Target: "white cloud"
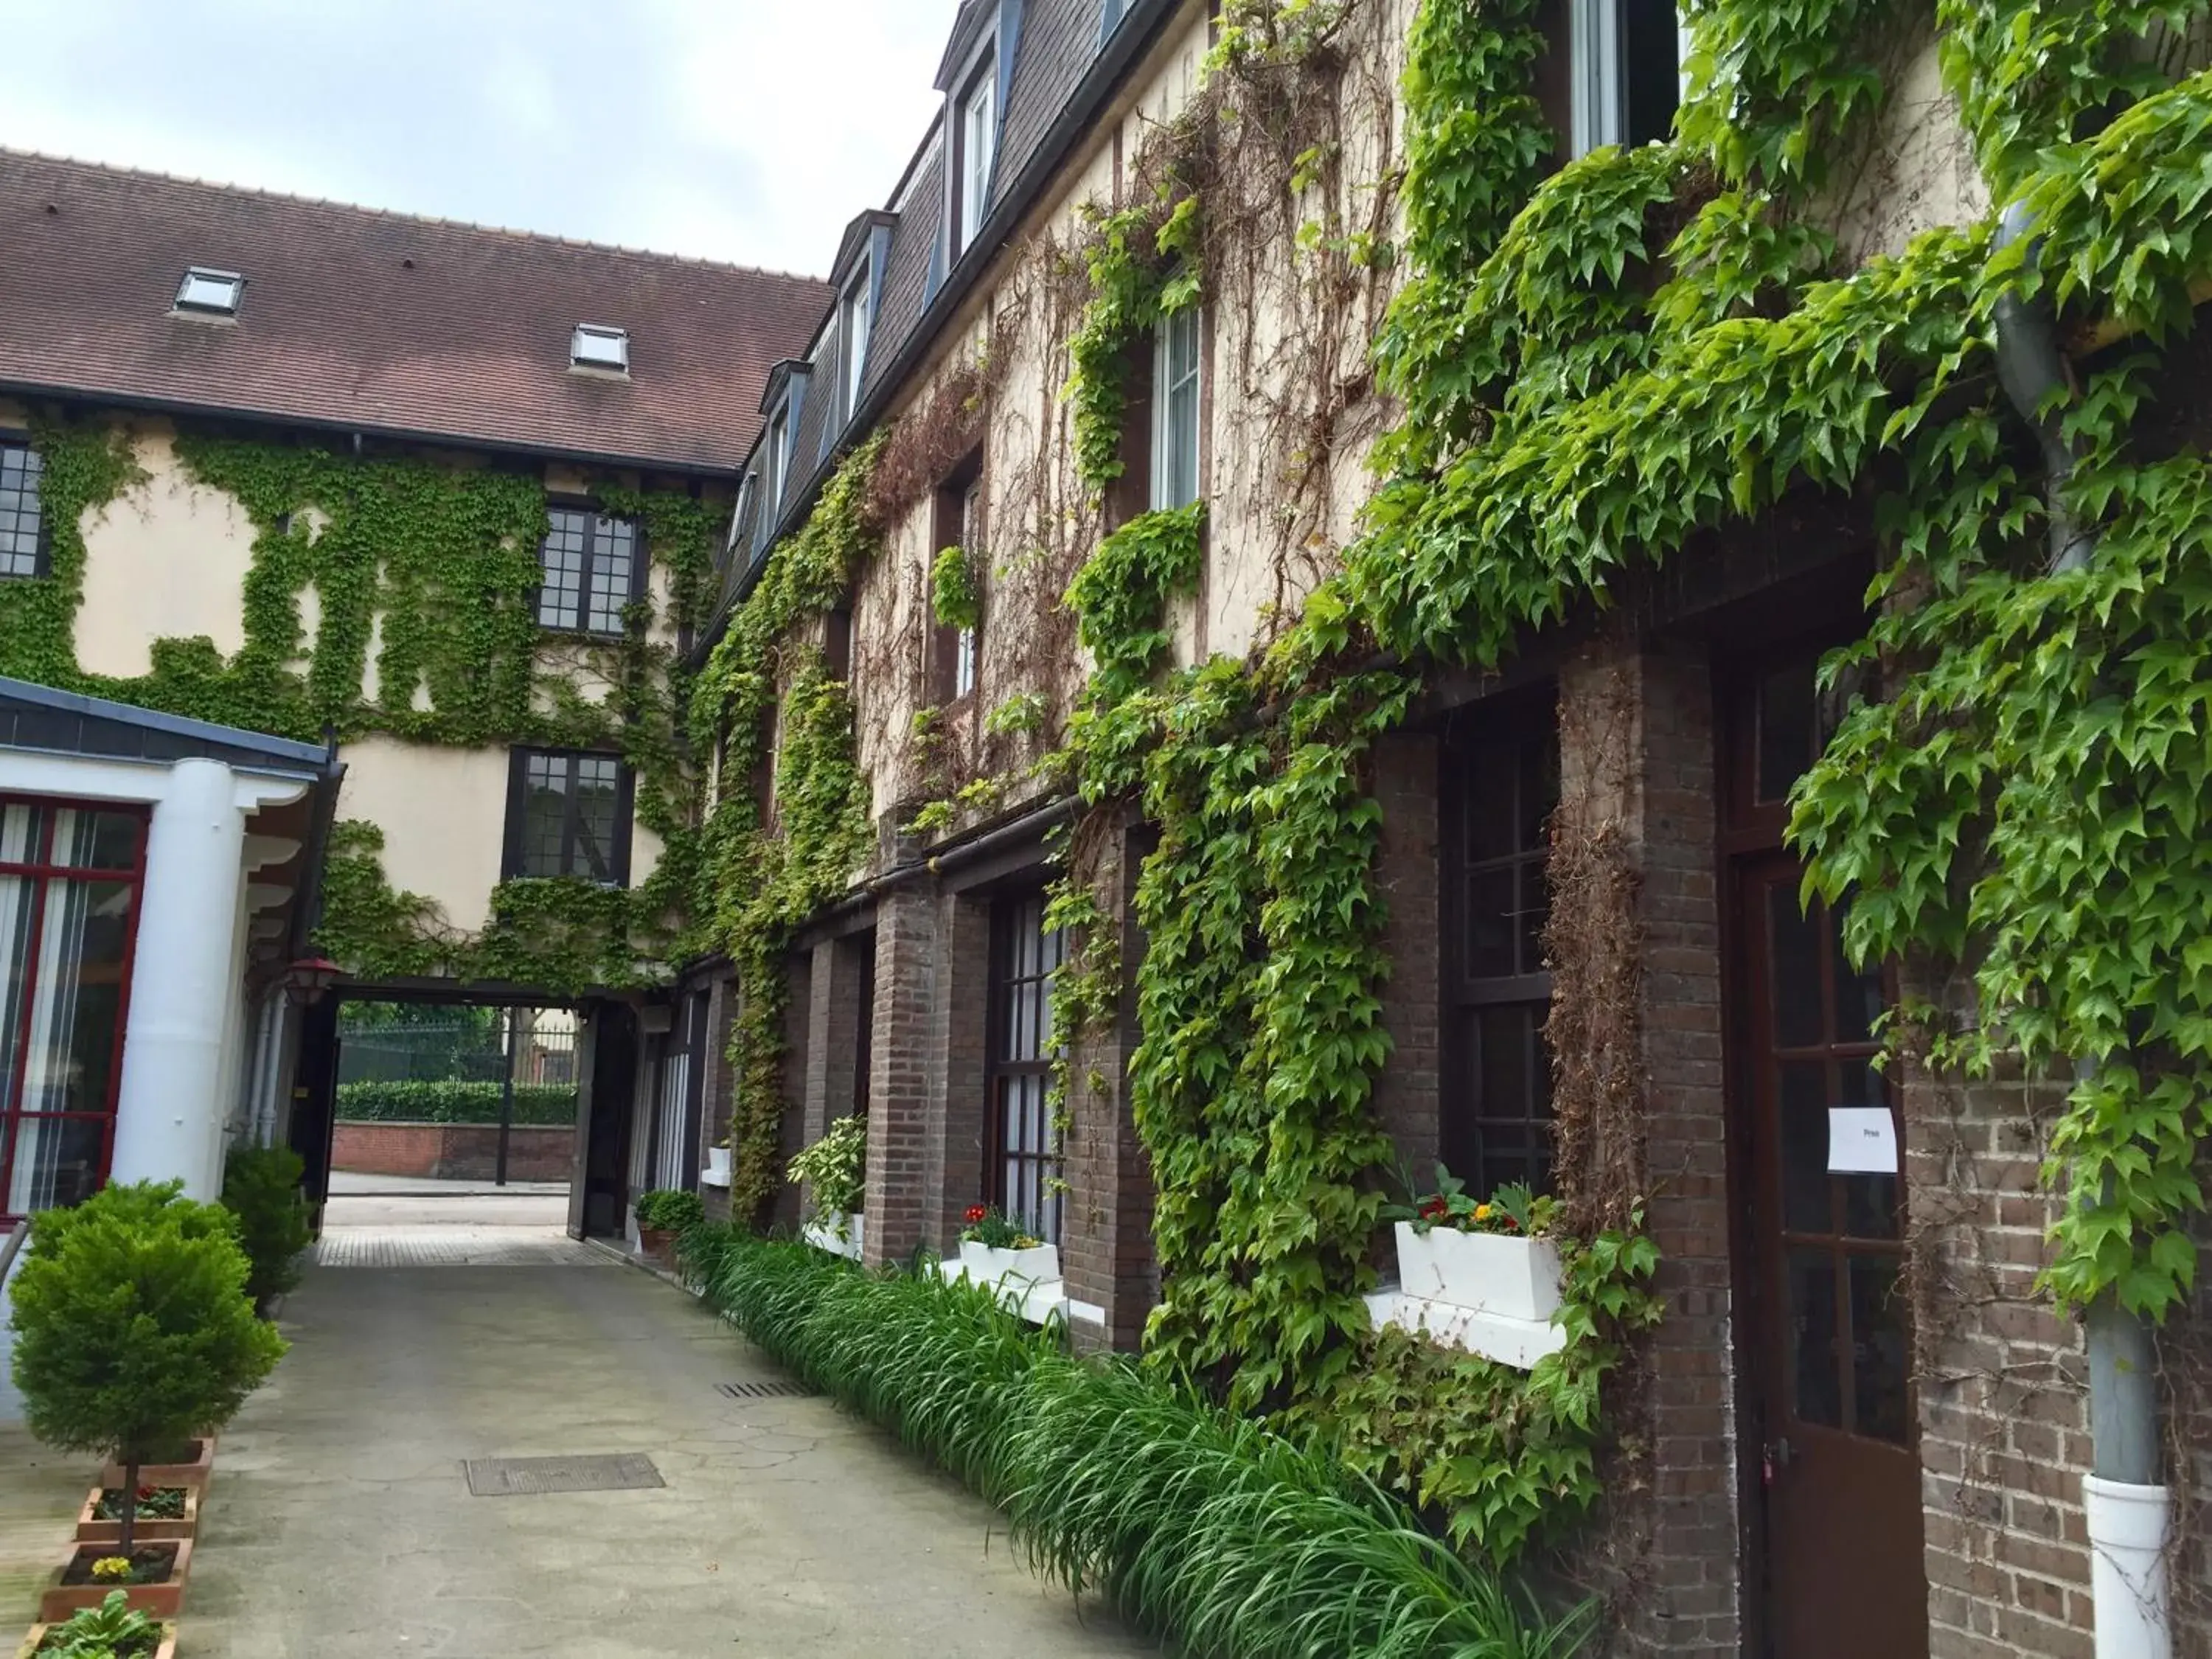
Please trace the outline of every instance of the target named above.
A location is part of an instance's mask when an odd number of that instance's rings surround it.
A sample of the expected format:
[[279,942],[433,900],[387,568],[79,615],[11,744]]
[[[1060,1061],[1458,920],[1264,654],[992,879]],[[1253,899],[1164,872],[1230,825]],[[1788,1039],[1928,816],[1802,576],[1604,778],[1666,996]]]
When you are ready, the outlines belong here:
[[823,270],[848,220],[884,199],[939,101],[930,84],[956,0],[0,0],[0,143],[249,185],[785,269]]

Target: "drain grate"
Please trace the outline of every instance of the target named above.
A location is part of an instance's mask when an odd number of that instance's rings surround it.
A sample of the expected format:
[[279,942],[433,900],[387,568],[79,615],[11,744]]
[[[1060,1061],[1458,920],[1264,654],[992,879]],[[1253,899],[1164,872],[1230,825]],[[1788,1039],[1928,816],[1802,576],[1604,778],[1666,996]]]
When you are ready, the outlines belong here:
[[488,1497],[664,1487],[665,1483],[650,1458],[641,1454],[466,1460],[463,1465],[471,1495]]
[[779,1397],[811,1397],[815,1391],[799,1382],[781,1381],[741,1381],[717,1384],[717,1391],[732,1399],[750,1399]]

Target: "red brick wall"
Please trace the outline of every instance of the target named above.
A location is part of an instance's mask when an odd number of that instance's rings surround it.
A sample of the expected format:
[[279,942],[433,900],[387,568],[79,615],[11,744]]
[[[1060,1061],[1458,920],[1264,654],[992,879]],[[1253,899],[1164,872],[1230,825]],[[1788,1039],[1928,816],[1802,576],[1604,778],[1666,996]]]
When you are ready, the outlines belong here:
[[893,887],[878,900],[878,950],[872,1047],[864,1256],[870,1266],[904,1260],[923,1239],[926,1219],[935,1212],[927,1173],[931,1133],[932,1062],[930,1037],[937,956],[936,898],[921,883]]
[[[331,1166],[336,1170],[410,1177],[488,1181],[495,1177],[498,1132],[496,1126],[339,1121],[335,1127]],[[565,1181],[570,1178],[574,1132],[567,1127],[517,1126],[510,1130],[508,1179],[517,1181]]]

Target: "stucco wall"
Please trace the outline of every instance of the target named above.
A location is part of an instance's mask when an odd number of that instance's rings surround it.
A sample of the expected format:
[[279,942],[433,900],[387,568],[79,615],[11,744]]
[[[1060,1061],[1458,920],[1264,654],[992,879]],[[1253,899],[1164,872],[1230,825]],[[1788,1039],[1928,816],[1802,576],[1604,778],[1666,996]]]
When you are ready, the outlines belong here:
[[79,666],[93,672],[124,678],[143,676],[151,668],[151,648],[155,639],[205,635],[227,656],[243,646],[243,590],[256,532],[245,509],[233,496],[193,481],[177,457],[168,424],[149,422],[139,428],[134,450],[148,477],[105,507],[88,512],[82,527],[87,550],[84,596],[76,617],[76,646]]
[[341,753],[348,769],[340,791],[338,817],[374,822],[385,833],[383,863],[387,879],[396,890],[416,893],[436,902],[453,927],[474,931],[486,921],[489,893],[499,879],[509,772],[509,758],[505,750],[461,750],[410,744],[375,735],[343,746]]

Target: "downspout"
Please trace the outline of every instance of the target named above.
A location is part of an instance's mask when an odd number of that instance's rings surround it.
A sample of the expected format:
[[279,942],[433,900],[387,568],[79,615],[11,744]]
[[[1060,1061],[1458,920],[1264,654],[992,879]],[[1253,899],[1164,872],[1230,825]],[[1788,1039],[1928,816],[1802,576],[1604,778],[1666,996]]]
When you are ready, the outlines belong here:
[[[2167,1551],[2171,1530],[2170,1492],[2160,1480],[2160,1437],[2155,1352],[2150,1325],[2107,1291],[2085,1311],[2094,1472],[2083,1478],[2083,1503],[2092,1553],[2092,1586],[2097,1659],[2171,1659],[2172,1652]],[[2049,400],[2070,382],[2047,309],[2008,293],[1996,307],[1997,362],[2002,385],[2017,411],[2036,434],[2044,455],[2053,573],[2082,568],[2096,556],[2097,538],[2073,518],[2062,496],[2076,461]],[[2031,235],[2033,216],[2017,201],[2001,215],[1996,246],[2008,246]],[[2094,1067],[2081,1061],[2076,1070],[2085,1078]]]

